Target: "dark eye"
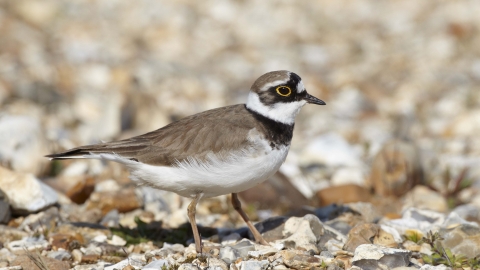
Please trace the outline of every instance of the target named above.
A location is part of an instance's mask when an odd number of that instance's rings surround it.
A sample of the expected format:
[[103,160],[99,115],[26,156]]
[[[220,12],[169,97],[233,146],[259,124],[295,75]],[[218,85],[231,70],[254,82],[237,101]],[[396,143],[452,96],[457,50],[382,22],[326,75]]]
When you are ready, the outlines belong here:
[[280,95],[286,97],[290,96],[292,92],[290,87],[286,86],[280,86],[276,88],[276,92]]

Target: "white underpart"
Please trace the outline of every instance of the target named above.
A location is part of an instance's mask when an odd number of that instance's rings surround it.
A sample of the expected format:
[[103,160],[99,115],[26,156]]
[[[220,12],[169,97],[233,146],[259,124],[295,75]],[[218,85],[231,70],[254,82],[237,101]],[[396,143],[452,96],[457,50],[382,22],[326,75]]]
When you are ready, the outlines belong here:
[[301,109],[307,102],[303,100],[285,103],[281,102],[275,104],[271,106],[267,106],[261,102],[259,96],[254,92],[250,92],[248,98],[246,106],[250,109],[270,119],[289,125],[294,124],[295,118]]
[[262,91],[266,91],[272,87],[275,86],[277,86],[285,84],[289,81],[289,78],[288,78],[284,80],[277,80],[266,84],[259,90]]
[[303,92],[303,91],[307,91],[305,89],[305,87],[302,81],[299,81],[296,87],[297,89],[297,93],[299,93],[299,94]]
[[130,170],[132,179],[138,183],[150,185],[159,189],[170,191],[186,197],[194,197],[198,194],[204,194],[203,197],[211,197],[244,191],[264,181],[273,175],[284,161],[289,150],[289,146],[280,146],[279,149],[272,149],[269,144],[260,133],[253,129],[249,134],[249,140],[253,143],[251,147],[231,153],[229,156],[222,158],[212,153],[208,155],[206,162],[201,162],[193,158],[180,162],[175,166],[155,166],[133,161],[115,154],[109,154],[89,155],[84,157],[110,160],[124,164]]

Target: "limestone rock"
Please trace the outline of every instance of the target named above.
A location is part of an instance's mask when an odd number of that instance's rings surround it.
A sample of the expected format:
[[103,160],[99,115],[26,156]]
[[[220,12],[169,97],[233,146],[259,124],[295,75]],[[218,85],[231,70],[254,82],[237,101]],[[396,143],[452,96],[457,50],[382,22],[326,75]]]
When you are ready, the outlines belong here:
[[3,192],[12,208],[16,212],[29,213],[38,211],[54,204],[58,201],[58,195],[54,190],[37,179],[34,175],[10,171],[4,168],[0,167],[0,188]]
[[371,240],[378,235],[380,230],[380,226],[372,223],[367,223],[363,224],[359,224],[354,227],[349,233],[347,242],[345,244],[344,249],[348,251],[353,252],[357,249],[358,246],[365,244],[372,244]]
[[473,258],[480,254],[480,230],[479,225],[475,226],[467,224],[463,224],[449,229],[444,229],[440,231],[441,236],[443,237],[442,244],[445,248],[449,248],[454,254],[466,256],[468,258]]
[[153,270],[162,269],[162,267],[169,267],[170,264],[169,264],[167,260],[155,260],[148,264],[143,267],[142,268],[142,269],[147,270]]
[[404,267],[409,265],[409,261],[411,256],[411,252],[405,250],[388,248],[370,244],[364,244],[357,247],[354,256],[352,260],[352,264],[363,269],[392,269],[398,267]]
[[383,246],[385,247],[396,248],[398,247],[398,244],[395,239],[393,235],[389,233],[382,229],[380,229],[377,235],[374,237],[373,244]]
[[424,186],[417,186],[411,190],[404,198],[404,203],[403,207],[406,209],[411,207],[415,207],[421,209],[426,209],[435,211],[440,212],[446,212],[448,209],[446,198],[440,194]]
[[229,246],[226,246],[221,248],[219,254],[219,258],[229,264],[235,261],[236,261],[239,256],[239,252],[235,249]]
[[292,217],[287,220],[284,227],[283,231],[284,239],[279,241],[288,247],[293,243],[293,247],[298,248],[302,248],[306,250],[313,250],[317,255],[319,252],[317,244],[320,239],[324,234],[324,230],[322,222],[315,216],[308,214],[302,218]]
[[242,270],[263,270],[267,269],[269,263],[268,260],[264,260],[258,261],[248,260],[250,261],[242,261],[238,264],[237,265],[237,269]]
[[41,250],[46,249],[49,245],[48,241],[46,241],[42,236],[40,237],[27,237],[20,240],[12,241],[7,244],[7,248],[12,252],[16,254],[18,254],[22,253],[26,250],[30,251]]

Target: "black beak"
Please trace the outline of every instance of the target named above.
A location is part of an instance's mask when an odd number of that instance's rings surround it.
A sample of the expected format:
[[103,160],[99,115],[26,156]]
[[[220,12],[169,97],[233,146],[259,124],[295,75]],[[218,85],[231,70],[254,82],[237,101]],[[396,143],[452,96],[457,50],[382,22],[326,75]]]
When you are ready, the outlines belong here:
[[325,105],[327,104],[323,101],[307,93],[305,97],[302,99],[308,102],[307,103],[319,105]]

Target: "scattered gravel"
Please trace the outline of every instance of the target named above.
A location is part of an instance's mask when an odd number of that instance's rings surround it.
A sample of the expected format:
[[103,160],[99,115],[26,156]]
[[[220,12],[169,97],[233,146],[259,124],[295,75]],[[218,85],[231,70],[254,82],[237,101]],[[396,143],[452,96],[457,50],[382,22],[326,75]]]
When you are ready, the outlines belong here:
[[[452,1],[439,4],[433,1],[294,1],[290,2],[226,1],[63,1],[6,0],[0,3],[0,242],[0,269],[57,269],[269,269],[476,269],[480,268],[480,61],[480,4],[475,1]],[[276,69],[289,69],[301,75],[309,92],[327,102],[322,108],[306,106],[298,117],[293,142],[287,161],[273,178],[240,195],[243,205],[271,246],[257,245],[239,217],[234,212],[226,195],[202,201],[198,206],[197,218],[205,244],[202,256],[196,254],[186,212],[188,201],[173,194],[144,187],[135,187],[119,164],[90,160],[51,162],[43,155],[80,145],[125,138],[162,127],[173,120],[205,110],[246,101],[247,89],[260,74]]]

